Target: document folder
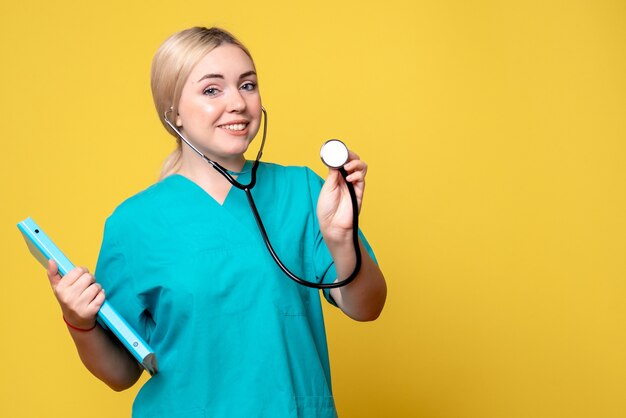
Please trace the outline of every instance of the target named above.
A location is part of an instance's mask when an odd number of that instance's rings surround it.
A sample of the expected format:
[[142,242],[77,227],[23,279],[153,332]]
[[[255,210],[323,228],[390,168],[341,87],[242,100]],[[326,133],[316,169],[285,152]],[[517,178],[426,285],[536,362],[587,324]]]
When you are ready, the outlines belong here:
[[[98,313],[97,320],[105,329],[109,329],[123,344],[126,348],[151,375],[157,374],[158,369],[157,360],[154,352],[144,340],[137,333],[118,313],[106,299]],[[24,237],[30,251],[37,260],[47,269],[48,259],[55,259],[60,275],[63,276],[75,267],[38,225],[29,217],[17,225]]]

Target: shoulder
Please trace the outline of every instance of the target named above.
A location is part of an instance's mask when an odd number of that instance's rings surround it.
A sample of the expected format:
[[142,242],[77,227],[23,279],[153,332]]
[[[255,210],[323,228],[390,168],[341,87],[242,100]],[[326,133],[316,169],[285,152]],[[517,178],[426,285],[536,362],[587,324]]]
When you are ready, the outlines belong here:
[[304,208],[308,210],[315,207],[324,182],[312,169],[304,166],[287,166],[271,163],[262,163],[259,167],[257,175],[257,185],[259,194],[264,194],[272,199],[271,204],[277,206],[283,205],[290,210],[294,210],[299,203]]
[[259,176],[264,176],[274,178],[277,182],[298,183],[301,187],[303,182],[315,185],[319,185],[323,184],[323,179],[310,168],[305,166],[287,166],[274,163],[262,162],[259,167]]
[[117,226],[132,224],[140,222],[156,212],[161,211],[163,207],[167,207],[168,202],[177,201],[177,196],[180,192],[180,188],[178,184],[180,180],[175,176],[169,176],[128,198],[119,205],[107,219],[107,228],[113,228]]

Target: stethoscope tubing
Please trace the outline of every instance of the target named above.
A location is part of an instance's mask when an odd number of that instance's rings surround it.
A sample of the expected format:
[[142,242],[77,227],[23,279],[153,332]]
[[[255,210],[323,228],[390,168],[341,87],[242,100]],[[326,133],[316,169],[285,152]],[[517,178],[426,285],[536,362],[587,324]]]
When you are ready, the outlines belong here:
[[318,289],[329,289],[342,287],[347,285],[355,279],[360,270],[362,262],[362,257],[360,249],[358,227],[358,203],[353,185],[347,181],[347,171],[342,167],[337,168],[339,171],[348,189],[352,204],[353,220],[353,230],[352,239],[355,251],[355,267],[352,273],[345,279],[331,283],[320,283],[309,281],[302,279],[289,270],[280,259],[273,247],[268,236],[264,225],[262,221],[251,192],[256,183],[256,174],[264,146],[267,132],[267,111],[262,107],[262,112],[264,117],[263,136],[261,146],[251,170],[251,178],[249,184],[243,184],[234,179],[227,169],[226,169],[218,163],[208,158],[189,141],[185,138],[175,125],[171,122],[167,116],[173,109],[171,108],[164,113],[164,119],[168,126],[178,135],[180,139],[231,183],[235,187],[245,192],[250,207],[264,242],[271,256],[279,267],[290,279],[303,286]]
[[351,275],[345,279],[331,283],[320,283],[303,280],[290,271],[282,262],[273,248],[269,239],[266,231],[249,188],[244,189],[250,206],[265,244],[269,252],[276,263],[287,276],[298,284],[311,288],[322,289],[329,289],[342,287],[353,281],[359,273],[362,261],[360,249],[358,229],[358,204],[355,191],[353,185],[346,180],[347,173],[342,166],[339,170],[348,188],[352,202],[353,216],[353,230],[352,239],[355,250],[355,267]]

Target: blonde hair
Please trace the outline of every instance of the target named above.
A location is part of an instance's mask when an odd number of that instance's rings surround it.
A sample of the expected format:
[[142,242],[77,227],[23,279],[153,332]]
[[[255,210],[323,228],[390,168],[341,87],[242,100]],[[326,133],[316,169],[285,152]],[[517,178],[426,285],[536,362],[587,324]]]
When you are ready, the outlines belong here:
[[153,59],[151,69],[151,86],[154,104],[160,120],[168,132],[176,138],[176,148],[165,160],[161,170],[160,179],[177,172],[180,168],[182,152],[181,141],[177,135],[167,124],[164,119],[165,112],[171,109],[167,117],[175,124],[175,118],[178,113],[178,106],[184,85],[192,70],[204,56],[217,47],[223,44],[231,44],[240,48],[252,59],[251,55],[247,48],[230,33],[220,28],[193,27],[173,34],[158,49]]

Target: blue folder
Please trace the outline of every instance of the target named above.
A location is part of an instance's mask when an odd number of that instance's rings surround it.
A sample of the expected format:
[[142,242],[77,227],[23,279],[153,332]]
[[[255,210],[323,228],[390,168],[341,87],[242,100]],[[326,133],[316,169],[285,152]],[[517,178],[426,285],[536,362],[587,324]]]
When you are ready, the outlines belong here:
[[[109,329],[123,344],[126,348],[151,375],[157,374],[158,368],[156,354],[141,337],[118,313],[106,300],[99,310],[97,320],[105,329]],[[48,259],[55,259],[60,275],[64,275],[75,267],[38,225],[29,217],[17,225],[24,237],[30,251],[37,260],[47,269]]]

